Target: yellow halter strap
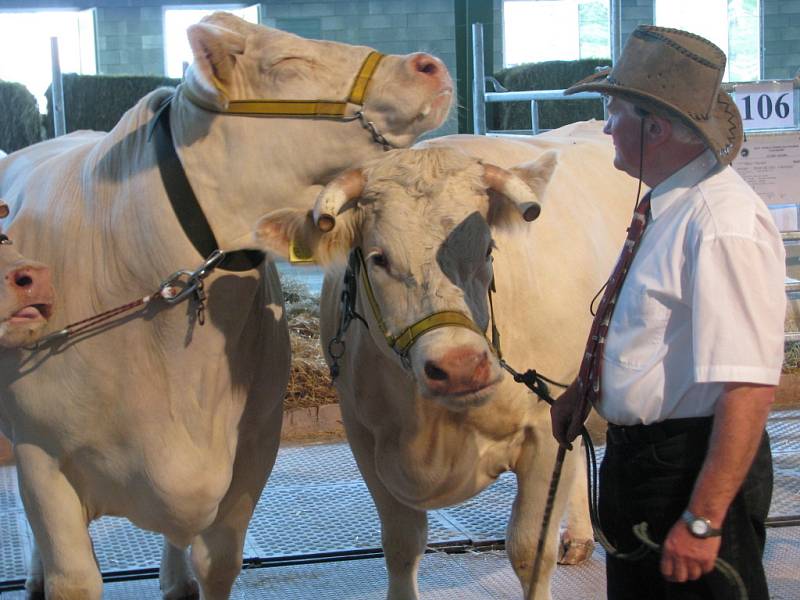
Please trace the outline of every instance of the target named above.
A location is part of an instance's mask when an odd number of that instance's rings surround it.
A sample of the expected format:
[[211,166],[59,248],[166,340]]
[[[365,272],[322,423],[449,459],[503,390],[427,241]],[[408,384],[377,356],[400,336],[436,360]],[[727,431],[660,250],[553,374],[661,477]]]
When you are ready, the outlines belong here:
[[249,99],[231,100],[227,109],[216,111],[222,113],[235,115],[265,117],[332,119],[345,119],[347,104],[363,105],[368,86],[380,62],[384,55],[373,50],[365,59],[356,77],[348,97],[345,101],[317,100],[289,100]]
[[391,334],[383,318],[368,277],[366,265],[360,248],[355,248],[354,253],[356,254],[363,287],[375,319],[389,347],[405,360],[413,344],[424,334],[437,328],[452,326],[464,327],[475,332],[480,335],[485,337],[484,331],[479,328],[470,317],[460,312],[454,311],[440,311],[423,318],[409,326],[396,336]]

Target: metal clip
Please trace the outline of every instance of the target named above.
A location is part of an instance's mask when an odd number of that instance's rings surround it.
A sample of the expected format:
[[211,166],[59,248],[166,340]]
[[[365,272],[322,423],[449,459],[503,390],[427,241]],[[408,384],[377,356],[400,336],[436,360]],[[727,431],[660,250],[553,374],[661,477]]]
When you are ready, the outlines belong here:
[[224,258],[226,254],[217,248],[195,271],[181,270],[177,271],[168,277],[161,285],[159,289],[159,294],[168,304],[173,305],[178,304],[194,293],[201,307],[205,300],[205,293],[202,289],[202,282],[220,263]]
[[205,322],[205,304],[207,297],[204,289],[204,285],[202,279],[198,279],[194,292],[195,300],[197,305],[196,308],[196,315],[197,321],[200,326],[203,326]]
[[186,270],[180,270],[169,276],[161,285],[159,289],[159,294],[168,304],[173,305],[180,303],[196,290],[197,280],[192,278],[193,273]]

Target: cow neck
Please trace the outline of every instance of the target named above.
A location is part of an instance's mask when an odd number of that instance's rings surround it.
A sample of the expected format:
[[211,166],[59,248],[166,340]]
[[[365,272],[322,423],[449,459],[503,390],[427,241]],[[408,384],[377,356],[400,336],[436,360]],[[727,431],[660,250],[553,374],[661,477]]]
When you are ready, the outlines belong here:
[[[219,249],[219,245],[192,188],[175,149],[170,126],[170,107],[173,96],[168,96],[157,110],[150,127],[150,136],[154,137],[159,172],[173,210],[185,234],[201,256],[208,257]],[[245,271],[257,268],[264,261],[265,255],[259,250],[244,250],[227,252],[217,267],[229,271]]]
[[[348,267],[356,278],[360,275],[362,287],[375,319],[388,345],[395,353],[399,355],[404,365],[408,366],[408,356],[411,348],[422,335],[438,328],[454,326],[465,328],[475,332],[484,337],[485,333],[470,317],[459,311],[438,311],[419,320],[404,329],[396,336],[390,332],[384,320],[368,276],[366,265],[360,248],[356,247],[351,254]],[[492,324],[495,316],[492,314]],[[493,351],[496,347],[492,344]]]

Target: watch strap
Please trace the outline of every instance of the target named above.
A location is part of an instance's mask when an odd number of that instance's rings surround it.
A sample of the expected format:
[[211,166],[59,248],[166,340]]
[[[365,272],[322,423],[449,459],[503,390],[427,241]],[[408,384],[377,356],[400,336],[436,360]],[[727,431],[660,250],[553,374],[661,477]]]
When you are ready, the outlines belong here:
[[[688,530],[693,536],[704,539],[706,538],[720,536],[723,530],[711,527],[710,519],[701,516],[695,515],[687,509],[682,513],[681,518],[687,525]],[[695,526],[699,524],[703,526],[704,531],[700,532],[695,531]]]

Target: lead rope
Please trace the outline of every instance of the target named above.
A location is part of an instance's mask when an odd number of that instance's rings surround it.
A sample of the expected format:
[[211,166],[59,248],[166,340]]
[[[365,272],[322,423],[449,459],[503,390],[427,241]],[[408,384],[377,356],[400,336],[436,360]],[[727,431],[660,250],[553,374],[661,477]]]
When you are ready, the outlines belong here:
[[179,303],[193,295],[196,302],[195,314],[198,323],[202,326],[205,322],[205,305],[206,297],[203,280],[221,263],[225,256],[224,252],[217,249],[194,271],[182,270],[177,271],[161,283],[158,290],[141,298],[68,325],[60,330],[44,336],[26,349],[32,351],[37,351],[42,347],[54,341],[64,339],[95,327],[116,317],[160,298],[171,306]]

